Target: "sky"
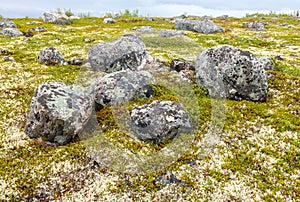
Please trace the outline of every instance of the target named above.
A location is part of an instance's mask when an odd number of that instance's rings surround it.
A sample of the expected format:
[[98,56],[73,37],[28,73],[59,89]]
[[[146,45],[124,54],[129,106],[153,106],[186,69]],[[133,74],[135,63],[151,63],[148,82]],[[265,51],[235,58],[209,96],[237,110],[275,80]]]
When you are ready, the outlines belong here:
[[127,9],[131,11],[137,9],[140,15],[155,17],[171,17],[183,14],[200,16],[207,15],[215,17],[217,16],[226,14],[230,16],[243,17],[248,13],[262,12],[267,13],[274,11],[277,13],[292,13],[293,11],[300,10],[300,0],[159,0],[102,0],[98,1],[88,0],[46,0],[0,0],[0,15],[7,18],[39,17],[42,17],[43,12],[57,11],[57,8],[71,10],[76,16],[80,13],[89,13],[93,16],[100,16],[107,12],[118,12]]

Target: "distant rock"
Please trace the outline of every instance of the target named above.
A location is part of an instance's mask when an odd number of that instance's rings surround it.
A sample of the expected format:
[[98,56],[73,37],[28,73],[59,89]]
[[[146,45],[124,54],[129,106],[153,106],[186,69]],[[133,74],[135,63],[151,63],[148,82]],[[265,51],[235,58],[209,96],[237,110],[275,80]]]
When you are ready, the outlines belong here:
[[5,36],[9,36],[14,37],[22,36],[23,34],[21,31],[16,28],[4,28],[0,33],[1,34]]
[[243,23],[243,28],[248,28],[249,30],[256,31],[263,31],[265,27],[265,25],[267,25],[266,23],[262,22],[254,21],[256,22],[247,22]]
[[167,37],[180,36],[184,36],[187,35],[183,32],[179,32],[175,30],[161,30],[159,34],[160,37]]
[[289,25],[290,24],[286,22],[281,24],[278,26],[282,26],[285,27]]
[[96,82],[94,94],[97,109],[100,109],[105,106],[108,105],[120,104],[126,101],[128,101],[134,98],[140,97],[149,98],[153,94],[153,90],[149,85],[154,84],[155,80],[153,76],[149,72],[145,71],[131,71],[130,69],[116,72],[108,74],[102,77]]
[[115,24],[117,21],[112,18],[104,18],[103,23],[106,24]]
[[155,31],[155,29],[150,26],[142,26],[138,29],[136,29],[140,32],[145,33],[150,33]]
[[53,22],[54,24],[63,25],[69,25],[73,23],[72,20],[63,18],[59,18],[57,19]]
[[38,62],[45,63],[47,65],[66,65],[67,63],[63,56],[61,54],[58,50],[52,47],[48,48],[46,48],[39,52],[38,57]]
[[72,20],[71,19],[70,20],[68,16],[64,15],[60,15],[55,13],[50,13],[46,12],[44,13],[43,14],[43,20],[46,22],[51,22],[55,24],[62,25],[67,25],[72,24]]
[[215,18],[220,19],[226,19],[230,17],[227,15],[222,15]]
[[5,18],[5,19],[0,20],[0,28],[17,28],[17,26],[14,22],[10,20]]
[[189,120],[189,116],[184,110],[181,104],[177,102],[156,100],[150,104],[146,104],[141,106],[135,107],[130,111],[130,126],[134,134],[138,139],[146,142],[161,143],[165,142],[166,140],[171,139],[183,133],[187,133],[191,131],[191,125]]
[[225,32],[224,28],[220,27],[210,20],[205,19],[203,20],[177,20],[175,23],[175,24],[174,28],[178,30],[185,30],[197,32],[206,34],[210,34],[220,32]]
[[59,16],[57,14],[53,13],[52,13],[47,12],[43,13],[43,18],[44,22],[53,22],[51,23],[55,22],[55,20],[59,19]]
[[36,28],[31,28],[26,31],[25,34],[26,37],[30,37],[34,35],[34,32],[43,32],[48,30],[44,27],[34,27]]
[[93,109],[92,104],[93,104],[91,96],[86,96],[79,87],[72,86],[68,86],[63,83],[47,82],[41,85],[37,88],[31,101],[29,114],[27,118],[25,129],[26,132],[30,138],[37,138],[41,137],[50,142],[62,145],[67,144],[79,135],[90,118]]
[[212,97],[224,97],[236,100],[242,100],[242,99],[254,101],[266,101],[266,96],[268,87],[267,76],[265,70],[266,64],[255,57],[251,52],[238,49],[234,47],[225,45],[226,46],[220,46],[204,50],[198,57],[196,64],[196,78],[198,83],[208,89]]
[[92,70],[97,71],[101,71],[109,73],[127,69],[136,70],[146,59],[149,54],[147,53],[145,44],[143,42],[137,35],[133,35],[129,34],[130,35],[125,35],[121,37],[115,41],[110,43],[100,43],[90,48],[88,52],[88,59],[91,64]]

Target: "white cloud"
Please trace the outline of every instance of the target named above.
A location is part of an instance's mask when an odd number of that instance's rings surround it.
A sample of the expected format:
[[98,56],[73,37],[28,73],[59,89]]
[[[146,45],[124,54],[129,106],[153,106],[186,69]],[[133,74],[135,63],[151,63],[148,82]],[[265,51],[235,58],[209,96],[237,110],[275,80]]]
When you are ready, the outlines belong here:
[[102,13],[109,11],[114,12],[123,11],[127,9],[131,10],[138,9],[142,15],[161,16],[167,17],[179,15],[185,13],[199,15],[210,15],[215,16],[225,14],[236,16],[243,16],[247,13],[258,11],[270,11],[291,10],[300,9],[300,0],[290,0],[270,0],[246,0],[242,1],[238,0],[196,0],[148,0],[139,1],[133,0],[110,0],[94,1],[90,0],[82,1],[79,0],[67,1],[54,0],[50,1],[28,0],[27,1],[21,0],[1,0],[0,14],[1,14],[5,17],[23,17],[27,16],[32,17],[41,17],[43,11],[54,11],[58,8],[65,9],[69,9],[76,14],[76,13],[89,12],[93,15],[98,16]]

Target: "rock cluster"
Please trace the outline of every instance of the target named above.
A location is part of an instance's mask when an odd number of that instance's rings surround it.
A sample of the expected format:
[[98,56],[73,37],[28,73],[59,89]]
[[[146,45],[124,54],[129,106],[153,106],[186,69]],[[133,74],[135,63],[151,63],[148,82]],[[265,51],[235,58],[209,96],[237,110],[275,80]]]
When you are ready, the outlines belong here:
[[[138,35],[128,34],[110,43],[100,43],[91,47],[88,52],[88,61],[79,58],[75,58],[68,62],[73,65],[89,65],[92,72],[104,72],[94,80],[87,91],[75,86],[70,86],[57,82],[44,83],[37,88],[32,99],[26,125],[26,131],[31,138],[43,137],[49,141],[59,144],[67,144],[79,135],[93,115],[93,110],[101,110],[108,105],[121,105],[134,98],[151,98],[154,92],[152,86],[156,84],[156,76],[169,74],[168,81],[184,82],[184,80],[194,81],[196,76],[198,84],[207,88],[212,96],[220,96],[237,100],[245,99],[255,101],[265,101],[268,85],[265,70],[272,69],[274,64],[270,58],[264,57],[255,57],[252,53],[230,46],[221,46],[205,50],[199,55],[196,63],[174,59],[169,69],[161,63],[153,60],[152,56],[147,52],[146,46]],[[130,111],[129,124],[133,134],[138,140],[147,142],[162,143],[177,136],[181,133],[189,133],[192,129],[188,113],[184,109],[181,103],[170,101],[156,100],[148,104],[134,107]],[[213,33],[225,30],[206,19],[199,21],[180,20],[175,26],[179,29],[184,29],[206,33]],[[67,62],[57,49],[51,47],[41,50],[38,54],[38,61],[50,65],[65,65]],[[185,33],[172,30],[162,30],[161,36],[165,37],[181,35]],[[55,22],[55,15],[44,15],[45,21]],[[44,31],[39,26],[31,31]]]
[[209,34],[221,32],[225,32],[224,28],[221,27],[215,24],[215,23],[208,19],[204,19],[200,20],[177,20],[175,23],[174,28],[178,30],[185,30],[197,32],[207,34]]

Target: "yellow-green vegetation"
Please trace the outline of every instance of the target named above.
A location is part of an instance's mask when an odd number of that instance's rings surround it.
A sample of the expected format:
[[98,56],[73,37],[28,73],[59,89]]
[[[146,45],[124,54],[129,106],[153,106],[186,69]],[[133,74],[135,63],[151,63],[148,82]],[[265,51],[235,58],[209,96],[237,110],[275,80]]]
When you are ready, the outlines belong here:
[[[179,200],[192,201],[300,201],[300,195],[300,50],[299,23],[296,18],[284,16],[278,17],[212,19],[215,23],[225,28],[227,32],[210,35],[186,31],[187,37],[161,38],[155,33],[141,35],[151,55],[169,65],[173,57],[193,61],[204,48],[226,44],[250,51],[256,55],[274,57],[281,54],[285,61],[275,61],[275,69],[268,72],[274,75],[269,81],[268,100],[264,103],[226,100],[227,110],[224,126],[216,145],[204,153],[207,145],[203,140],[210,124],[212,100],[200,87],[193,89],[199,105],[199,130],[193,143],[182,157],[162,170],[145,174],[120,173],[92,162],[89,158],[85,147],[78,141],[65,146],[50,146],[42,140],[30,140],[23,131],[34,90],[44,81],[60,81],[70,84],[75,84],[81,67],[68,65],[64,66],[47,66],[37,62],[37,53],[45,47],[56,47],[67,60],[77,57],[87,59],[88,48],[100,42],[111,41],[124,34],[137,32],[131,28],[148,25],[156,29],[173,29],[172,19],[154,18],[154,21],[148,21],[141,17],[129,15],[129,19],[123,16],[116,24],[102,24],[103,19],[88,17],[76,20],[70,25],[61,26],[43,22],[41,19],[13,19],[21,31],[26,31],[31,27],[42,26],[47,28],[46,32],[36,33],[26,41],[23,37],[0,37],[0,49],[9,51],[16,62],[2,60],[7,55],[0,55],[0,201],[21,201],[47,198],[52,200],[73,201],[175,201]],[[105,126],[104,132],[107,138],[134,151],[145,148],[160,150],[162,145],[156,146],[131,140],[115,125],[111,107],[106,107],[97,113],[99,124]],[[167,171],[171,171],[183,183],[163,186],[155,182],[156,178]],[[263,32],[250,31],[242,27],[243,22],[258,21],[269,23]],[[176,96],[162,86],[156,86],[154,98],[176,101]],[[128,104],[129,107],[148,103],[152,100],[135,100]],[[278,26],[285,22],[295,27]],[[91,43],[84,42],[86,38],[91,39]],[[33,21],[40,24],[26,24]]]

